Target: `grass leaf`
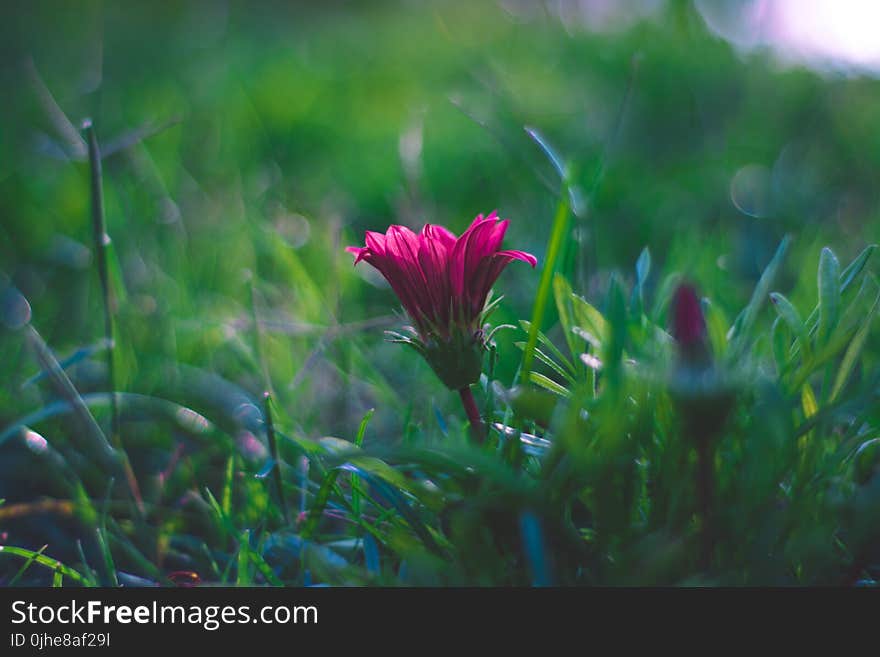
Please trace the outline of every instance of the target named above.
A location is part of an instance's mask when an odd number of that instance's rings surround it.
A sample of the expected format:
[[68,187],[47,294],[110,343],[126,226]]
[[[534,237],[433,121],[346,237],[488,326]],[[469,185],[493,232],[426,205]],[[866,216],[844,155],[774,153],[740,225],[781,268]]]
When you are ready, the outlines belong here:
[[841,292],[839,283],[840,279],[840,265],[838,259],[830,248],[824,247],[821,252],[818,270],[819,313],[818,330],[818,338],[821,345],[826,342],[836,327],[839,319],[840,311],[840,302]]
[[57,572],[61,572],[65,576],[82,585],[87,585],[88,581],[82,574],[57,560],[47,556],[40,551],[34,551],[18,547],[0,545],[0,556],[5,554],[26,559]]
[[770,296],[776,310],[781,318],[785,321],[792,333],[797,339],[803,354],[804,358],[809,358],[810,352],[810,342],[807,329],[797,310],[785,296],[779,293],[773,292]]
[[829,402],[834,402],[837,397],[847,382],[858,360],[865,343],[880,302],[880,295],[878,295],[874,303],[849,345],[846,351],[842,362],[837,372],[835,379],[829,398]]
[[535,372],[530,372],[530,380],[542,387],[563,397],[569,397],[571,394],[566,388],[542,374]]
[[569,206],[563,195],[558,205],[552,226],[550,239],[547,249],[538,289],[532,311],[531,323],[528,340],[524,351],[520,377],[527,380],[531,369],[538,340],[538,336],[550,296],[556,265],[561,254],[563,245],[569,233],[571,214]]
[[736,319],[728,334],[728,340],[731,345],[731,353],[738,355],[751,331],[760,310],[768,296],[791,242],[790,236],[786,235],[781,242],[774,255],[763,272],[757,283],[749,302]]

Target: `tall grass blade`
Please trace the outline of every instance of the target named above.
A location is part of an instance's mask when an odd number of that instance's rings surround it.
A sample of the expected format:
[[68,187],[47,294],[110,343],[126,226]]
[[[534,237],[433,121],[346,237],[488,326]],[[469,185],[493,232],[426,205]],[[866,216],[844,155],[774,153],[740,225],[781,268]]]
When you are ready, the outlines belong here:
[[563,195],[560,199],[554,219],[541,277],[532,313],[529,334],[524,351],[520,379],[528,382],[532,367],[538,340],[538,336],[551,294],[555,269],[561,253],[563,245],[569,232],[571,214],[568,203]]
[[867,316],[850,343],[845,353],[843,360],[837,373],[834,382],[829,398],[829,402],[834,402],[846,384],[850,376],[858,361],[865,344],[874,318],[880,303],[880,295],[878,295],[875,300]]
[[88,581],[84,576],[74,569],[65,565],[57,560],[42,554],[42,551],[37,552],[20,547],[0,545],[0,556],[5,554],[22,558],[28,560],[57,572],[61,572],[65,576],[83,585],[87,585]]
[[266,426],[266,433],[271,456],[275,464],[272,473],[272,477],[274,485],[275,493],[285,524],[290,524],[290,519],[289,512],[284,494],[281,467],[281,462],[275,430],[271,407],[272,403],[272,397],[268,391],[264,393],[264,414]]
[[115,348],[113,310],[115,301],[112,297],[110,274],[108,266],[108,250],[111,240],[106,228],[103,191],[103,179],[101,155],[94,126],[91,120],[86,120],[83,125],[86,136],[89,157],[92,225],[93,242],[96,255],[102,298],[102,306],[104,321],[104,338],[107,344],[106,357],[108,391],[111,396],[111,407],[110,442],[119,452],[122,468],[135,504],[141,515],[144,515],[144,505],[139,485],[127,456],[122,446],[118,402],[116,397]]

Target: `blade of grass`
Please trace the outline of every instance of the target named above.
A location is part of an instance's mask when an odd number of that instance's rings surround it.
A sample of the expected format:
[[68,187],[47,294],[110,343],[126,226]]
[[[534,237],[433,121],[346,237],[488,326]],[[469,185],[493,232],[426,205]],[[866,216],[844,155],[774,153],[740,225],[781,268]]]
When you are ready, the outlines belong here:
[[336,488],[336,483],[339,473],[339,469],[331,469],[326,474],[324,478],[307,517],[304,527],[301,531],[301,535],[306,539],[312,538],[318,526],[331,495]]
[[866,318],[848,346],[837,374],[828,401],[833,402],[846,384],[857,362],[866,341],[871,325],[880,303],[880,295],[878,295],[875,300]]
[[[535,352],[535,357],[542,363],[551,369],[568,383],[573,386],[576,382],[574,376],[568,372],[558,363],[540,349],[536,347]],[[521,342],[517,342],[513,345],[520,349],[525,349],[525,343]]]
[[568,346],[571,357],[575,358],[580,352],[572,330],[573,326],[573,314],[572,299],[573,293],[570,285],[564,276],[558,273],[554,276],[553,285],[553,290],[558,314],[565,339]]
[[[361,482],[360,478],[356,473],[352,473],[351,478],[352,496],[352,507],[356,517],[360,519],[361,511]],[[371,408],[366,413],[362,419],[358,429],[355,441],[355,445],[360,448],[362,446],[367,426],[375,411],[376,410]]]
[[520,372],[520,381],[529,381],[538,340],[538,336],[548,303],[553,285],[553,276],[565,241],[569,231],[571,216],[567,196],[563,194],[560,198],[554,219],[541,277],[532,312],[529,334],[524,351],[522,365]]
[[103,180],[101,156],[96,134],[92,121],[87,119],[83,124],[88,148],[90,175],[92,229],[94,248],[97,258],[97,264],[102,296],[102,307],[104,319],[104,338],[107,344],[106,357],[108,391],[111,396],[111,407],[110,442],[120,455],[122,468],[132,496],[140,515],[144,516],[144,505],[137,480],[121,441],[118,402],[116,397],[115,354],[113,311],[113,303],[108,265],[108,250],[111,240],[106,228],[103,194]]
[[339,466],[339,469],[358,474],[369,483],[372,490],[387,503],[393,507],[407,523],[426,547],[438,556],[443,554],[432,533],[411,507],[401,493],[393,486],[380,477],[376,476],[372,473],[349,462]]
[[24,72],[41,109],[45,114],[51,126],[61,140],[65,154],[72,159],[84,159],[87,151],[85,144],[74,126],[57,103],[36,68],[33,57],[29,55],[24,61]]
[[[120,393],[117,397],[124,402],[127,409],[136,412],[142,413],[152,418],[161,417],[171,422],[175,429],[183,430],[190,435],[197,436],[212,432],[213,426],[209,420],[191,409],[163,399],[134,393]],[[37,410],[14,421],[0,432],[0,444],[16,435],[21,431],[50,418],[72,412],[76,413],[77,409],[67,401],[58,401],[49,403]],[[87,409],[109,405],[109,395],[105,393],[91,393],[80,396]]]
[[535,372],[531,372],[529,376],[530,381],[554,393],[566,398],[570,396],[571,394],[566,388],[542,374]]
[[810,357],[811,350],[808,332],[806,326],[797,310],[785,296],[775,292],[770,294],[771,301],[779,314],[789,327],[792,332],[796,337],[805,360]]
[[[75,352],[68,357],[59,361],[59,366],[66,371],[76,364],[91,357],[92,356],[107,348],[108,344],[103,338],[95,344],[77,349]],[[21,384],[21,388],[25,388],[31,386],[45,378],[47,375],[46,371],[40,370]]]
[[221,508],[225,517],[231,517],[232,507],[232,490],[234,477],[235,455],[230,455],[227,460],[225,470],[224,482],[221,500]]
[[838,259],[830,248],[824,247],[821,252],[818,270],[819,315],[818,326],[818,339],[823,343],[828,339],[836,326],[839,318],[841,293],[839,284],[840,276],[840,265]]
[[250,550],[248,554],[251,562],[270,585],[280,587],[284,585],[282,581],[275,573],[266,561],[263,556],[254,550]]
[[103,563],[105,571],[105,580],[104,585],[118,587],[118,581],[114,561],[108,543],[105,538],[104,532],[101,527],[95,527],[95,534],[96,542],[103,558]]
[[[93,242],[101,288],[105,335],[104,337],[107,344],[106,358],[108,385],[111,394],[115,392],[114,330],[111,293],[106,248],[111,241],[106,229],[103,195],[103,177],[100,151],[95,131],[91,121],[87,119],[84,124],[89,154],[92,225]],[[111,425],[110,438],[115,447],[118,440],[119,416],[115,396],[111,401]]]
[[[547,349],[546,356],[551,356],[555,357],[557,364],[565,367],[570,374],[575,374],[576,372],[574,365],[544,333],[540,331],[538,333],[538,342]],[[520,323],[524,331],[527,333],[531,330],[531,324],[526,320],[521,320]]]
[[86,571],[86,575],[88,579],[88,586],[95,587],[99,585],[98,577],[94,569],[89,564],[82,546],[82,541],[78,539],[76,542],[77,552]]
[[250,565],[253,561],[250,555],[251,552],[249,543],[250,537],[250,530],[245,529],[242,533],[239,540],[239,549],[238,554],[236,580],[235,585],[241,587],[251,586],[253,582],[250,570]]
[[275,493],[285,524],[290,524],[290,517],[283,490],[283,486],[280,457],[271,409],[272,399],[270,392],[266,391],[264,394],[264,413],[267,438],[269,445],[271,456],[274,461],[274,466],[272,470],[272,476],[274,484]]
[[24,574],[42,553],[48,548],[48,544],[44,545],[30,556],[17,572],[4,586],[13,587]]
[[750,333],[759,312],[769,294],[770,290],[787,252],[792,238],[786,235],[781,242],[774,255],[760,277],[749,302],[734,322],[728,334],[728,341],[731,346],[730,354],[737,357],[745,344],[745,339]]
[[227,537],[233,536],[237,533],[233,523],[213,494],[206,486],[203,490],[208,505],[215,515],[219,523],[220,527],[225,533]]
[[650,273],[651,263],[650,251],[646,245],[643,249],[638,258],[635,266],[636,274],[636,281],[632,291],[630,304],[634,318],[639,319],[644,312],[644,288],[648,277]]
[[[865,248],[843,271],[840,276],[840,291],[841,295],[846,291],[856,278],[863,270],[867,262],[878,247],[875,243]],[[819,307],[817,304],[806,319],[805,323],[809,328],[810,335],[814,334],[818,327]]]
[[14,546],[8,546],[0,545],[0,555],[5,554],[26,559],[32,559],[35,563],[48,568],[54,571],[59,571],[69,578],[81,584],[88,585],[87,579],[77,571],[63,564],[57,560],[40,553],[35,553],[34,551]]

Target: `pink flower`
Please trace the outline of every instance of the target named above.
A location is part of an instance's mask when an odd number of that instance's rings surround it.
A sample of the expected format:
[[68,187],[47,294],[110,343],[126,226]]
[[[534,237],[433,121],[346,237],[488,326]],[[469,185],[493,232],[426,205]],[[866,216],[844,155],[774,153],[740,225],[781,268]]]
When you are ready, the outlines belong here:
[[363,260],[377,269],[390,284],[415,326],[413,336],[392,333],[392,339],[412,345],[421,353],[444,383],[451,389],[462,390],[479,379],[484,343],[481,328],[487,298],[491,288],[505,267],[514,260],[521,260],[535,267],[537,262],[533,255],[521,251],[500,249],[509,221],[500,220],[493,211],[487,218],[479,215],[459,238],[442,226],[426,224],[418,235],[405,226],[391,225],[384,234],[367,231],[364,247],[346,247],[355,257],[355,264]]
[[385,234],[367,231],[365,247],[347,247],[347,251],[356,255],[355,264],[362,260],[372,265],[385,277],[397,295],[423,340],[435,338],[449,339],[457,329],[471,333],[479,329],[479,321],[489,291],[505,267],[514,260],[521,260],[535,267],[538,262],[533,255],[522,251],[499,250],[509,222],[498,218],[495,211],[486,217],[478,215],[468,229],[458,238],[450,231],[439,225],[426,224],[418,235],[405,226],[391,225]]
[[676,290],[673,301],[673,311],[672,334],[681,347],[687,349],[695,346],[704,340],[706,328],[702,310],[695,288],[688,284],[680,284]]
[[715,361],[708,337],[706,321],[697,291],[692,285],[685,283],[677,287],[672,300],[671,330],[677,346],[678,356],[670,381],[670,391],[676,403],[687,436],[703,447],[721,431],[732,409],[736,390],[724,367]]

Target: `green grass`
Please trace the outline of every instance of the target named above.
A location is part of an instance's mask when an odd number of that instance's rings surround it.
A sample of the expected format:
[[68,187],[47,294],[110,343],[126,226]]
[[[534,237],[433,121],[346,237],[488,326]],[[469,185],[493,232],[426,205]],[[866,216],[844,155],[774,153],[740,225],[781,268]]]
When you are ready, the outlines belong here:
[[[546,14],[523,18],[491,5],[264,7],[232,2],[226,12],[183,3],[162,9],[34,4],[10,12],[1,82],[17,91],[0,112],[0,347],[0,582],[7,585],[131,585],[198,580],[229,585],[738,585],[869,584],[880,575],[880,480],[873,440],[880,436],[878,299],[880,132],[870,108],[880,102],[880,83],[868,77],[826,77],[738,53],[709,34],[686,2],[622,32],[595,33]],[[500,277],[492,349],[475,394],[492,429],[484,446],[473,445],[458,401],[413,351],[385,341],[382,332],[406,323],[390,290],[368,267],[353,268],[343,248],[392,223],[441,223],[460,233],[476,214],[495,210],[512,221],[505,245],[537,254],[540,272],[513,265]],[[669,332],[672,294],[680,279],[694,283],[702,297],[713,361],[697,374],[683,366]],[[731,200],[731,180],[743,167],[758,164],[770,172],[763,217],[743,215]]]

